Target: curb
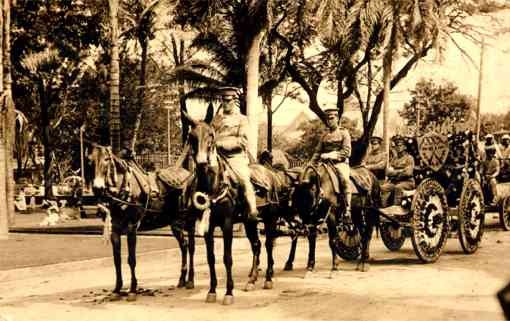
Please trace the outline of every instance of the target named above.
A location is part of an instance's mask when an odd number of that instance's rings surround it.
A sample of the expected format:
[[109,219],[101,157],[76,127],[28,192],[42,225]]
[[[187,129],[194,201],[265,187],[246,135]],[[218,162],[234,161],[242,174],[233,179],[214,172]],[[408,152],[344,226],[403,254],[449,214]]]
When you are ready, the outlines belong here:
[[[91,265],[95,268],[102,267],[113,267],[113,256],[105,257],[90,259],[67,262],[29,267],[0,271],[0,282],[7,282],[16,281],[39,277],[44,275],[48,275],[88,269]],[[137,259],[147,258],[152,256],[157,257],[164,255],[180,255],[178,247],[173,249],[161,250],[155,250],[141,253],[137,253]],[[122,255],[122,261],[125,262],[127,258],[127,255]],[[202,245],[196,245],[196,248],[205,247]]]

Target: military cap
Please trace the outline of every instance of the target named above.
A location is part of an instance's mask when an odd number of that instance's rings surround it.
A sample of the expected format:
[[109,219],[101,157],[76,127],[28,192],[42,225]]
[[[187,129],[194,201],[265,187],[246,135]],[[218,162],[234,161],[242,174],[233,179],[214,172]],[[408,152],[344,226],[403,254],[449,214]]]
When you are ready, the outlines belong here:
[[328,108],[330,109],[325,109],[324,112],[326,115],[334,115],[338,117],[339,116],[338,109],[334,108]]
[[238,88],[234,87],[223,87],[221,90],[222,96],[225,97],[235,97],[237,96],[239,92]]
[[369,140],[370,142],[374,141],[378,141],[379,143],[383,141],[384,140],[380,137],[378,136],[373,135],[375,136],[371,136]]
[[396,135],[392,137],[392,140],[395,144],[400,143],[405,143],[406,138],[400,135]]
[[510,140],[510,135],[508,134],[504,134],[501,139],[502,140]]

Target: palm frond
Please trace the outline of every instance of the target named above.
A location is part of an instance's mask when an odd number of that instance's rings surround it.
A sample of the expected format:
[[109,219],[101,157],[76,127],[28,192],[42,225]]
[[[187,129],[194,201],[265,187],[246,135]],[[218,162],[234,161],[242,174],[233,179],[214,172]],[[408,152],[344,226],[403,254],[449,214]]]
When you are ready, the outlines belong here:
[[21,66],[29,72],[34,75],[39,73],[43,71],[48,71],[52,69],[58,63],[59,59],[59,52],[55,49],[46,48],[44,51],[33,53],[26,54],[21,60]]

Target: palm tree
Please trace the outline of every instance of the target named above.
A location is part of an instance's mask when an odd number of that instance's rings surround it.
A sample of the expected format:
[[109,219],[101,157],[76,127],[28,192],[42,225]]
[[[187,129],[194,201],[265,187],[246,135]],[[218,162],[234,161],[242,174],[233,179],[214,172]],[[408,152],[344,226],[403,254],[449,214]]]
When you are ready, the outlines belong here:
[[41,113],[40,116],[40,127],[42,130],[42,143],[44,147],[44,178],[45,198],[52,198],[52,178],[50,174],[51,168],[51,160],[52,142],[50,138],[51,124],[50,110],[51,106],[50,90],[55,80],[54,73],[61,65],[61,60],[57,50],[48,48],[43,51],[35,53],[28,54],[23,57],[21,61],[21,65],[26,71],[33,82],[38,96]]
[[[256,154],[258,132],[254,120],[256,116],[256,107],[258,103],[260,45],[264,32],[268,24],[268,0],[248,0],[229,2],[218,0],[213,1],[205,0],[180,0],[177,6],[177,11],[180,15],[177,20],[184,21],[183,23],[192,25],[203,31],[203,46],[207,46],[213,53],[225,48],[227,44],[234,45],[236,49],[233,56],[222,57],[216,62],[222,67],[230,67],[223,65],[225,61],[237,60],[239,63],[238,67],[241,72],[240,76],[243,93],[241,101],[241,109],[248,117],[251,126],[249,137],[249,151]],[[209,38],[214,41],[209,42]]]
[[146,75],[149,47],[149,42],[154,36],[154,28],[157,23],[157,18],[156,11],[158,11],[158,15],[162,15],[164,7],[160,4],[165,4],[165,0],[154,0],[148,1],[138,0],[128,1],[126,6],[130,7],[130,10],[134,11],[134,17],[130,17],[126,9],[124,12],[124,18],[130,21],[131,26],[122,32],[121,37],[129,38],[134,37],[140,46],[141,50],[140,69],[138,90],[137,94],[138,98],[138,110],[136,115],[131,144],[131,150],[135,149],[137,138],[143,115],[146,86]]
[[3,59],[2,57],[3,75],[2,108],[5,112],[4,135],[7,143],[5,151],[7,176],[6,192],[7,196],[7,208],[9,215],[9,220],[12,225],[14,222],[14,201],[15,195],[14,172],[11,160],[12,159],[14,142],[14,101],[12,97],[11,57],[11,37],[10,33],[11,19],[11,0],[4,0],[3,5],[3,14],[4,18],[3,25],[2,49]]

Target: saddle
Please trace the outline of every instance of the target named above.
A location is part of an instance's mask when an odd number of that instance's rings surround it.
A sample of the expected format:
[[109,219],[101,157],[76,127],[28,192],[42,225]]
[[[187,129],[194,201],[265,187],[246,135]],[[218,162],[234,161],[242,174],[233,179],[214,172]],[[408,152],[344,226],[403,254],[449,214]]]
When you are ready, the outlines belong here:
[[[357,167],[351,168],[350,172],[349,189],[352,194],[368,194],[371,189],[371,182],[369,170],[361,166]],[[333,187],[336,194],[341,194],[340,185],[340,181],[339,176],[341,175],[333,165],[329,164],[324,164],[325,167],[332,182]]]
[[259,164],[251,164],[250,167],[250,177],[252,182],[256,188],[263,190],[268,202],[278,202],[278,196],[285,188],[285,178],[279,175],[279,173],[264,166]]
[[191,172],[181,167],[170,167],[168,168],[162,169],[156,172],[155,176],[161,180],[165,185],[173,189],[181,190],[185,189],[186,183],[192,176]]

